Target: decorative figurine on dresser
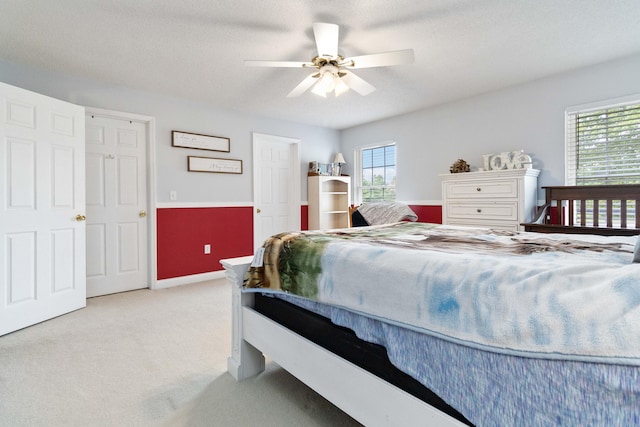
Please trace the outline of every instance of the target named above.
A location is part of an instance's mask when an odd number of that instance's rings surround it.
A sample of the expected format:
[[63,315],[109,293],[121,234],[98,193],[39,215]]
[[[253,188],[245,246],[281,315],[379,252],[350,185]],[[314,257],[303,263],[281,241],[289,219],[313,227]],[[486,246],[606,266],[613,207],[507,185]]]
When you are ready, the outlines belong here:
[[503,153],[483,155],[484,168],[471,172],[463,172],[454,164],[450,170],[453,173],[440,175],[442,186],[442,224],[498,228],[517,231],[525,230],[520,224],[531,221],[535,216],[537,208],[538,177],[541,171],[532,168],[532,158],[521,151],[512,151]]

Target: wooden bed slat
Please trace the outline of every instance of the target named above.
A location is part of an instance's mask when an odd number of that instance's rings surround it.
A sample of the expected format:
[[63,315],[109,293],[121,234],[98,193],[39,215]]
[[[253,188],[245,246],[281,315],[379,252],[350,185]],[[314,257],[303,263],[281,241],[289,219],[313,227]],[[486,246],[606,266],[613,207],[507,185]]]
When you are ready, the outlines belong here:
[[[573,200],[568,200],[568,225],[573,226],[574,220],[575,201]],[[558,223],[563,224],[566,222],[563,220]],[[562,203],[560,200],[558,203]]]

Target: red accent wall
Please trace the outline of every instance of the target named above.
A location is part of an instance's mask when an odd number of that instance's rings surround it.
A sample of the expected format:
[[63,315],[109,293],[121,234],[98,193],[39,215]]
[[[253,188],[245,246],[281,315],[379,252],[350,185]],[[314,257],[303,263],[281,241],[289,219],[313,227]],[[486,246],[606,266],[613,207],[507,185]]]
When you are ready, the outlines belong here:
[[306,205],[302,205],[301,208],[301,230],[308,230],[308,206]]
[[[253,251],[253,207],[212,207],[210,208],[162,208],[157,210],[157,279],[159,280],[222,270],[221,259],[252,255]],[[409,205],[417,213],[419,222],[442,223],[442,210],[440,206]],[[302,205],[300,210],[301,216],[301,230],[308,230],[308,206]],[[204,244],[211,244],[211,254],[204,254]]]
[[[253,226],[252,207],[218,207],[214,208],[166,208],[157,210],[157,280],[222,270],[220,259],[252,255],[253,249]],[[204,244],[211,244],[211,254],[204,254]]]
[[413,205],[409,205],[412,210],[418,215],[418,222],[424,222],[442,224],[442,206]]

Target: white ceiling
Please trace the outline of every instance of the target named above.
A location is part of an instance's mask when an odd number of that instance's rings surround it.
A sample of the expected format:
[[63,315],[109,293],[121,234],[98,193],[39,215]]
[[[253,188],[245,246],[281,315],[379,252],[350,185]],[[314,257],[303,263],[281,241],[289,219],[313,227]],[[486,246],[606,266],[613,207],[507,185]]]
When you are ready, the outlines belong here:
[[[596,63],[640,53],[640,0],[253,0],[0,0],[0,59],[128,87],[190,99],[241,112],[341,129],[447,102]],[[415,50],[415,64],[356,70],[357,74],[378,89],[364,98],[351,91],[339,97],[323,99],[308,92],[297,98],[285,97],[310,71],[289,68],[277,69],[244,67],[244,59],[308,61],[315,55],[312,22],[326,22],[340,24],[340,54],[351,56],[411,48]]]

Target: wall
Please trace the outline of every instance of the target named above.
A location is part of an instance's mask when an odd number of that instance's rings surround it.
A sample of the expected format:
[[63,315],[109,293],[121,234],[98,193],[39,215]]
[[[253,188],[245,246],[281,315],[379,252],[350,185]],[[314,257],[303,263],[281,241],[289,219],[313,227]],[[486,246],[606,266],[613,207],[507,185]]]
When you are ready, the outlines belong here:
[[[252,132],[300,139],[301,201],[306,201],[306,174],[309,161],[316,160],[328,162],[339,149],[339,131],[263,117],[246,115],[209,105],[60,74],[0,61],[0,81],[80,105],[152,116],[156,121],[156,188],[152,189],[157,201],[157,279],[164,279],[220,270],[219,259],[251,254],[253,250],[252,207],[253,202],[252,175]],[[203,151],[171,147],[171,129],[227,137],[231,139],[231,152],[211,156],[243,160],[243,175],[213,174],[187,172],[187,155],[203,155]],[[202,237],[206,236],[212,244],[212,255],[204,255]],[[177,191],[177,201],[170,201],[170,191]]]
[[[348,164],[352,164],[354,146],[395,139],[397,146],[397,199],[417,205],[428,205],[435,216],[434,207],[442,203],[439,174],[449,173],[449,168],[456,159],[463,158],[474,167],[482,167],[482,154],[522,149],[533,157],[535,168],[541,169],[539,185],[564,185],[564,114],[567,107],[636,94],[640,97],[640,55],[585,68],[412,113],[344,130],[341,134],[342,150]],[[545,198],[540,190],[539,199]]]

